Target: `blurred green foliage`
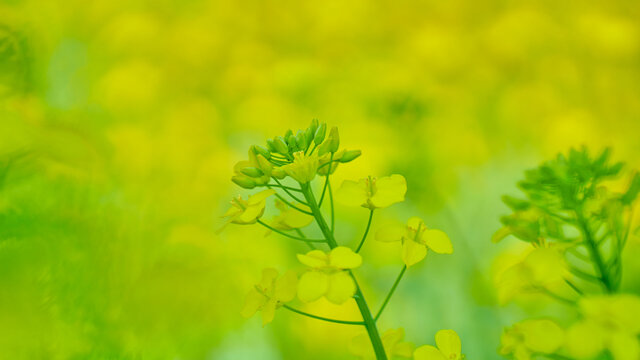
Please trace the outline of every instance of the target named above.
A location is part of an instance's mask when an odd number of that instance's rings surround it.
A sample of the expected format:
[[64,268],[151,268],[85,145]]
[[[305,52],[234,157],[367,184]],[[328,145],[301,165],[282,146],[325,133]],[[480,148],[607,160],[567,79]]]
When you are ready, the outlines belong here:
[[[336,172],[336,180],[402,172],[408,182],[407,203],[375,221],[372,228],[416,214],[450,235],[457,252],[448,259],[430,259],[398,288],[393,305],[380,321],[384,329],[404,324],[410,342],[430,343],[438,329],[453,328],[461,335],[465,352],[471,359],[495,359],[501,328],[536,307],[553,314],[563,310],[539,301],[522,307],[497,307],[491,276],[523,248],[509,241],[494,247],[489,240],[506,208],[498,201],[504,192],[517,192],[513,185],[523,170],[572,146],[613,147],[617,158],[638,169],[640,115],[640,8],[630,1],[424,1],[229,2],[200,0],[68,1],[8,0],[0,3],[0,144],[2,184],[0,198],[0,358],[297,359],[302,352],[310,359],[343,358],[352,330],[282,316],[263,332],[258,321],[245,322],[239,315],[241,299],[261,268],[287,263],[300,248],[277,241],[255,229],[234,228],[216,236],[227,201],[240,190],[229,183],[233,164],[244,157],[247,146],[288,128],[297,128],[314,118],[340,125],[346,147],[362,149],[364,156]],[[378,269],[363,268],[367,297],[379,304],[399,267],[395,252],[381,245],[362,251]],[[623,288],[640,291],[633,277],[640,273],[638,237],[631,237],[623,260]],[[338,227],[356,243],[367,218],[340,206]],[[354,308],[319,304],[312,310],[348,316],[356,313]]]

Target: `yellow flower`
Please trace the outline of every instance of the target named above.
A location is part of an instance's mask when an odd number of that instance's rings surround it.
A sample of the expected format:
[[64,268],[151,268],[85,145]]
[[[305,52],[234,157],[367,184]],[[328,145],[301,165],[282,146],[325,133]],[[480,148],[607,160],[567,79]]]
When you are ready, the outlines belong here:
[[498,277],[497,281],[498,299],[501,304],[505,304],[519,294],[525,292],[534,292],[544,290],[559,284],[564,283],[564,275],[566,267],[564,259],[557,248],[536,248],[527,255],[523,261],[507,269]]
[[[381,337],[382,343],[388,358],[390,359],[395,357],[412,358],[414,347],[414,343],[401,341],[404,339],[405,333],[403,328],[399,328],[397,329],[388,329]],[[368,335],[365,331],[352,338],[349,344],[349,351],[354,355],[367,360],[376,358],[375,354]]]
[[358,181],[352,181],[348,180],[344,181],[336,193],[336,199],[343,204],[349,206],[360,206],[371,209],[384,208],[396,203],[404,201],[405,194],[407,190],[406,179],[401,175],[394,174],[390,176],[378,179],[374,177],[365,178]]
[[424,259],[427,254],[428,249],[440,254],[453,254],[453,248],[450,239],[443,231],[435,229],[428,229],[424,224],[423,220],[417,217],[411,217],[406,226],[392,226],[380,229],[376,234],[376,239],[380,241],[387,242],[402,241],[402,258],[404,263],[408,266],[413,265]]
[[333,249],[330,253],[326,253],[320,250],[313,250],[305,254],[298,254],[297,257],[301,263],[313,268],[301,276],[298,291],[298,295],[299,299],[305,302],[310,302],[318,299],[324,295],[331,302],[337,304],[341,304],[345,302],[355,294],[356,288],[356,284],[347,269],[353,269],[359,267],[362,263],[362,257],[347,247],[340,246]]
[[564,342],[565,332],[554,322],[547,319],[530,319],[514,324],[511,328],[505,329],[502,335],[499,351],[500,355],[512,355],[515,360],[527,360],[531,359],[533,353],[551,354],[558,350]]
[[239,196],[231,201],[232,207],[222,216],[228,218],[227,223],[243,224],[253,224],[263,215],[266,203],[266,199],[271,195],[275,194],[275,190],[267,189],[250,196],[249,196],[248,200],[244,200]]
[[571,326],[567,332],[567,347],[572,356],[578,359],[587,359],[592,358],[600,353],[605,349],[609,350],[615,360],[630,360],[640,358],[640,344],[637,337],[640,332],[640,298],[634,295],[624,294],[616,295],[600,295],[588,297],[581,299],[579,306],[583,316],[583,320]]
[[304,184],[310,182],[315,178],[319,163],[318,157],[316,153],[310,155],[306,155],[301,151],[293,154],[294,158],[293,162],[282,167],[285,173],[300,183]]
[[[270,224],[274,228],[280,230],[291,230],[301,228],[309,225],[313,221],[313,217],[303,213],[287,205],[277,198],[274,205],[280,210],[280,214],[278,216],[274,217]],[[296,206],[304,210],[309,211],[308,207],[302,204],[297,204]]]
[[457,333],[452,330],[441,330],[436,333],[435,339],[437,347],[429,345],[424,345],[417,348],[414,353],[414,360],[462,360],[464,357],[461,352],[461,342]]
[[[333,154],[327,153],[319,157],[319,166],[317,171],[318,175],[325,176],[334,173],[337,168],[339,164],[341,159],[345,152],[345,150],[341,150]],[[329,164],[330,160],[333,163]]]
[[263,269],[261,282],[255,285],[255,288],[251,289],[247,295],[241,314],[247,318],[252,317],[257,311],[261,311],[263,326],[272,321],[274,317],[276,309],[295,298],[297,283],[297,277],[295,273],[291,271],[287,271],[283,276],[278,279],[278,270],[271,268]]

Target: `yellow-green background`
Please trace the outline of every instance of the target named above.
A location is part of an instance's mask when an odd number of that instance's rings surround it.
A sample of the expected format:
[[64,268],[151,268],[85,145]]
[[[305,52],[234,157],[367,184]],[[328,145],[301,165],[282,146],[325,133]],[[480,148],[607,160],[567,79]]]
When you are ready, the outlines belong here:
[[[0,6],[0,166],[17,157],[0,183],[0,359],[348,359],[347,342],[357,329],[307,320],[280,309],[274,322],[263,329],[258,317],[246,321],[238,315],[245,294],[265,266],[301,270],[293,255],[305,248],[255,227],[230,226],[220,235],[215,234],[230,197],[243,192],[229,181],[234,163],[245,158],[248,146],[293,128],[306,127],[313,117],[339,127],[343,146],[362,149],[363,157],[337,171],[336,180],[401,172],[408,180],[407,201],[377,213],[372,229],[416,215],[451,236],[456,254],[449,256],[428,255],[426,262],[410,269],[380,322],[381,329],[405,327],[409,341],[430,344],[437,329],[453,328],[462,336],[463,350],[473,360],[495,358],[501,327],[531,315],[516,306],[498,307],[491,282],[491,266],[496,255],[516,242],[492,245],[489,237],[499,227],[498,216],[507,211],[498,197],[512,191],[523,170],[573,145],[612,146],[616,157],[638,167],[640,118],[640,8],[634,1],[235,1],[157,0],[153,1],[3,0]],[[401,266],[398,248],[369,241],[363,252],[366,264],[358,274],[370,303],[376,309]],[[366,210],[337,207],[339,240],[350,245],[358,240],[366,219]],[[339,308],[322,302],[304,308],[317,313],[345,318],[358,316],[353,303]],[[534,314],[554,307],[543,304],[527,308]]]

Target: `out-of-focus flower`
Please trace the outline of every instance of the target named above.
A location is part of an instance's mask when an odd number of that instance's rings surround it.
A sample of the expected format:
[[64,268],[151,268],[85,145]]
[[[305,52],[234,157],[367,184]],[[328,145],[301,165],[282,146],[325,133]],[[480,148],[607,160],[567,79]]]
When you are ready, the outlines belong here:
[[402,258],[404,263],[408,266],[414,265],[426,257],[429,248],[438,254],[453,254],[453,248],[450,239],[443,231],[435,229],[428,229],[421,218],[415,217],[411,217],[406,226],[391,226],[383,228],[377,231],[376,236],[377,241],[389,242],[402,241]]
[[293,162],[282,167],[285,173],[300,183],[304,184],[308,183],[314,179],[319,166],[319,162],[317,154],[306,155],[301,151],[300,151],[293,154],[294,158]]
[[550,287],[563,282],[566,269],[566,264],[563,257],[558,248],[553,247],[549,248],[536,248],[528,254],[523,261],[507,269],[497,277],[498,301],[503,304],[508,302],[517,295],[524,292],[533,292],[546,290]]
[[[291,230],[301,228],[307,226],[313,221],[313,217],[303,213],[289,206],[277,198],[274,205],[280,210],[280,214],[274,217],[270,224],[274,228],[280,230]],[[308,207],[302,204],[297,204],[296,206],[304,210],[309,211]]]
[[276,309],[295,298],[298,280],[296,274],[292,271],[287,271],[282,277],[278,278],[278,270],[271,268],[263,269],[261,282],[248,292],[241,314],[247,318],[252,317],[257,311],[261,311],[262,315],[262,323],[265,325],[273,320]]
[[453,330],[441,330],[436,333],[435,339],[437,347],[429,345],[424,345],[417,348],[414,353],[414,360],[462,360],[464,357],[461,352],[461,341],[457,333]]
[[250,196],[246,201],[239,196],[231,201],[232,207],[222,216],[228,219],[228,222],[243,225],[255,223],[263,214],[266,206],[266,199],[271,195],[275,194],[275,190],[267,189]]
[[362,263],[362,257],[347,247],[339,246],[326,253],[320,250],[313,250],[305,254],[298,254],[297,257],[302,264],[309,266],[312,269],[301,276],[298,291],[298,297],[305,302],[310,302],[318,299],[324,295],[331,302],[337,304],[342,304],[352,297],[355,293],[356,289],[356,285],[353,279],[347,270],[359,267]]
[[356,181],[345,180],[336,193],[336,200],[345,205],[352,206],[360,206],[371,209],[384,208],[396,203],[404,201],[405,194],[407,190],[406,179],[401,175],[395,174],[390,176],[380,178],[370,177]]
[[[404,328],[399,328],[397,329],[388,329],[381,337],[382,343],[388,358],[400,357],[403,358],[412,358],[413,353],[415,346],[413,343],[403,341],[405,334]],[[367,360],[372,359],[376,359],[375,354],[368,335],[366,332],[362,332],[351,339],[349,346],[349,351],[354,355]]]
[[571,326],[567,331],[567,348],[571,355],[578,359],[589,359],[601,353],[604,349],[608,349],[616,360],[630,360],[640,358],[640,343],[637,336],[640,332],[640,298],[634,295],[626,294],[619,294],[615,295],[600,295],[582,298],[579,305],[583,316],[583,320]]
[[505,329],[502,335],[499,351],[500,355],[512,355],[515,360],[530,360],[533,353],[551,354],[560,348],[564,342],[565,332],[554,321],[547,319],[530,319],[514,324],[511,328]]

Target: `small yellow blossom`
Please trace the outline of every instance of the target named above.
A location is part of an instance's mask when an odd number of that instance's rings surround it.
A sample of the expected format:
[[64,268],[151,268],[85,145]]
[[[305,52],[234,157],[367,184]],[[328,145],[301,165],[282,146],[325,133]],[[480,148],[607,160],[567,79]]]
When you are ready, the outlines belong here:
[[[405,331],[402,327],[397,329],[388,329],[381,337],[382,343],[388,358],[391,359],[396,357],[405,358],[412,358],[415,345],[410,342],[404,342]],[[372,359],[373,360],[376,358],[369,336],[366,332],[362,332],[350,340],[349,347],[349,351],[354,355],[366,360]]]
[[380,229],[376,234],[376,239],[380,241],[387,242],[402,241],[402,259],[407,266],[413,265],[425,258],[429,249],[440,254],[453,254],[453,248],[450,239],[443,231],[435,229],[428,229],[420,218],[416,217],[411,217],[406,226],[392,226]]
[[558,350],[564,342],[565,332],[554,321],[547,319],[529,319],[515,324],[503,332],[499,352],[502,355],[512,355],[515,360],[528,360],[532,358],[532,354],[538,353],[545,354],[551,354]]
[[319,157],[319,166],[317,171],[318,175],[324,176],[329,175],[334,173],[337,168],[339,164],[341,159],[345,152],[344,149],[334,153],[336,154],[327,153]]
[[244,200],[239,196],[231,201],[232,207],[222,216],[228,219],[227,223],[231,222],[232,223],[245,225],[246,224],[253,224],[263,215],[265,208],[267,198],[275,193],[275,191],[271,189],[267,189],[250,196],[249,196],[248,200]]
[[[303,213],[289,206],[277,198],[274,205],[280,210],[280,214],[274,217],[270,224],[274,228],[278,230],[292,230],[308,226],[313,221],[313,217]],[[302,204],[297,204],[296,206],[304,210],[309,211],[308,207]]]
[[616,295],[602,295],[592,296],[581,299],[579,306],[583,316],[583,320],[571,326],[567,332],[567,347],[572,356],[578,359],[589,359],[601,353],[604,349],[608,349],[616,360],[630,360],[640,358],[640,343],[637,336],[640,332],[640,298],[634,295],[626,294],[618,294]]
[[247,318],[252,317],[257,311],[261,311],[262,315],[262,323],[265,325],[273,320],[276,309],[295,298],[298,279],[295,273],[291,271],[287,271],[283,276],[278,279],[278,270],[271,268],[263,269],[261,282],[255,285],[255,288],[251,289],[247,295],[241,314]]
[[304,184],[310,182],[315,178],[319,163],[318,157],[316,153],[310,155],[306,155],[301,151],[293,154],[294,158],[293,162],[282,167],[285,173],[300,183]]
[[336,200],[347,206],[360,206],[371,209],[384,208],[396,203],[404,201],[405,194],[407,190],[406,179],[401,175],[394,174],[390,176],[379,178],[371,177],[355,181],[345,180],[336,193]]
[[437,347],[429,345],[424,345],[417,348],[414,353],[414,360],[462,360],[464,357],[461,352],[461,342],[457,333],[453,330],[441,330],[436,333],[435,339]]
[[305,302],[310,302],[318,299],[324,295],[331,302],[337,304],[342,304],[355,295],[356,285],[353,278],[347,270],[359,267],[362,263],[362,257],[347,247],[339,246],[326,253],[320,250],[313,250],[305,254],[298,254],[297,257],[302,264],[309,266],[312,269],[301,276],[298,291],[298,295],[299,299]]

